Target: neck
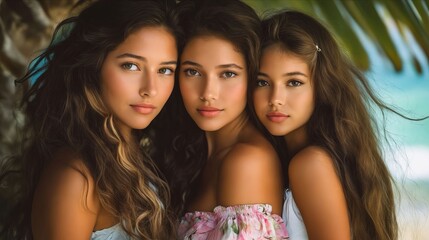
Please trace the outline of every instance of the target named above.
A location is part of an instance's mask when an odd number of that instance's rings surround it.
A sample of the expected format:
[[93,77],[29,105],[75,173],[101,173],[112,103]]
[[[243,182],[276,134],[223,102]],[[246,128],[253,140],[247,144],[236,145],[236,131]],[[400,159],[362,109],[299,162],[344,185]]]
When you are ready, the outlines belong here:
[[284,136],[286,142],[287,148],[287,150],[290,156],[293,156],[298,152],[309,144],[308,140],[308,136],[306,127],[305,125],[288,134]]
[[133,134],[133,130],[130,128],[121,127],[118,129],[123,138],[125,143],[133,147],[137,147],[139,143],[135,136]]
[[127,142],[128,144],[132,144],[130,143],[134,142],[134,140],[131,129],[127,129],[125,132],[122,128],[121,131],[120,131],[126,143]]
[[242,131],[249,123],[247,114],[244,110],[238,117],[218,130],[210,132],[205,132],[206,137],[208,145],[208,157],[209,159],[217,154],[222,151],[230,147],[235,144],[238,140]]

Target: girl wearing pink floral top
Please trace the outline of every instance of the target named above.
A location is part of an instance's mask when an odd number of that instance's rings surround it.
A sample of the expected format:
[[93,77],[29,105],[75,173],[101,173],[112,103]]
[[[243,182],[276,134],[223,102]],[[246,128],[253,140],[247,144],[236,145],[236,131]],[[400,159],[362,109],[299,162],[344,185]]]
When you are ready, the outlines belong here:
[[172,121],[177,120],[177,136],[172,143],[171,161],[167,161],[160,165],[170,186],[172,198],[172,205],[180,221],[178,233],[180,239],[288,239],[285,225],[281,217],[283,194],[283,177],[281,163],[272,145],[253,124],[247,107],[248,84],[256,78],[258,70],[259,53],[260,21],[254,10],[239,0],[214,1],[184,0],[179,3],[178,8],[181,23],[185,30],[186,43],[181,54],[178,75],[178,84],[183,102],[178,104],[179,111],[176,116],[172,116]]

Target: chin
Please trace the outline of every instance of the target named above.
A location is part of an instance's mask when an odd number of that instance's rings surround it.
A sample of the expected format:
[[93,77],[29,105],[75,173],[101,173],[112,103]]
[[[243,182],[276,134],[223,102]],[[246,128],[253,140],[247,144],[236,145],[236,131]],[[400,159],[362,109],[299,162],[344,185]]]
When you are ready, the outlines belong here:
[[152,122],[147,122],[149,123],[143,123],[137,124],[133,126],[133,129],[141,130],[147,128],[150,124]]
[[208,132],[216,131],[220,129],[221,127],[222,126],[218,126],[213,124],[201,123],[197,123],[197,126],[202,130]]
[[287,134],[288,134],[288,132],[283,130],[272,128],[267,128],[267,129],[270,133],[271,135],[276,136],[283,136]]

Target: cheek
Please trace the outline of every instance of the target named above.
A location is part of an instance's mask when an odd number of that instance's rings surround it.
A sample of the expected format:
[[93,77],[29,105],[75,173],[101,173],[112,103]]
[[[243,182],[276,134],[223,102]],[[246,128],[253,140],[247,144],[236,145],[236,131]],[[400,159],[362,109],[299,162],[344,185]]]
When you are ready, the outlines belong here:
[[256,90],[253,95],[253,104],[256,112],[259,116],[259,112],[262,111],[267,104],[268,103],[268,99],[266,91],[260,90]]
[[232,90],[231,93],[232,98],[235,99],[236,102],[247,102],[247,97],[246,88],[240,87],[235,89],[230,89]]
[[313,95],[310,93],[306,94],[304,94],[300,96],[295,98],[294,101],[296,105],[296,107],[302,109],[302,112],[305,114],[306,118],[310,118],[314,110],[314,104]]
[[310,101],[309,101],[307,105],[308,107],[308,114],[307,112],[308,116],[308,119],[311,117],[314,111],[314,109],[315,105],[313,100],[312,100]]
[[182,98],[185,105],[186,105],[191,102],[194,97],[193,96],[195,95],[196,91],[196,87],[191,84],[188,82],[179,81],[179,87]]
[[128,86],[122,82],[122,81],[118,73],[110,68],[108,68],[103,71],[102,70],[101,79],[101,87],[103,96],[108,100],[108,99],[122,94],[119,93],[127,92]]
[[161,84],[159,84],[160,87],[158,91],[162,94],[159,94],[165,99],[163,100],[167,101],[171,94],[174,87],[174,79],[167,79],[164,81],[165,80],[160,80],[162,81]]
[[246,103],[247,101],[247,83],[245,82],[238,82],[235,84],[227,85],[221,89],[221,93],[223,93],[226,100],[231,99],[231,102],[240,103]]

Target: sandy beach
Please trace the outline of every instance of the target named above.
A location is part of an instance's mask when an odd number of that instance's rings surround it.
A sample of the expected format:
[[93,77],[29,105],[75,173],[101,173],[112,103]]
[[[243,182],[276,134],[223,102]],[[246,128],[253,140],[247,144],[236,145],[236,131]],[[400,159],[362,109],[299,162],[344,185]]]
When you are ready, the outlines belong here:
[[398,211],[399,237],[400,240],[429,240],[429,180],[409,180],[400,187],[400,194],[397,201],[398,207],[397,211]]

